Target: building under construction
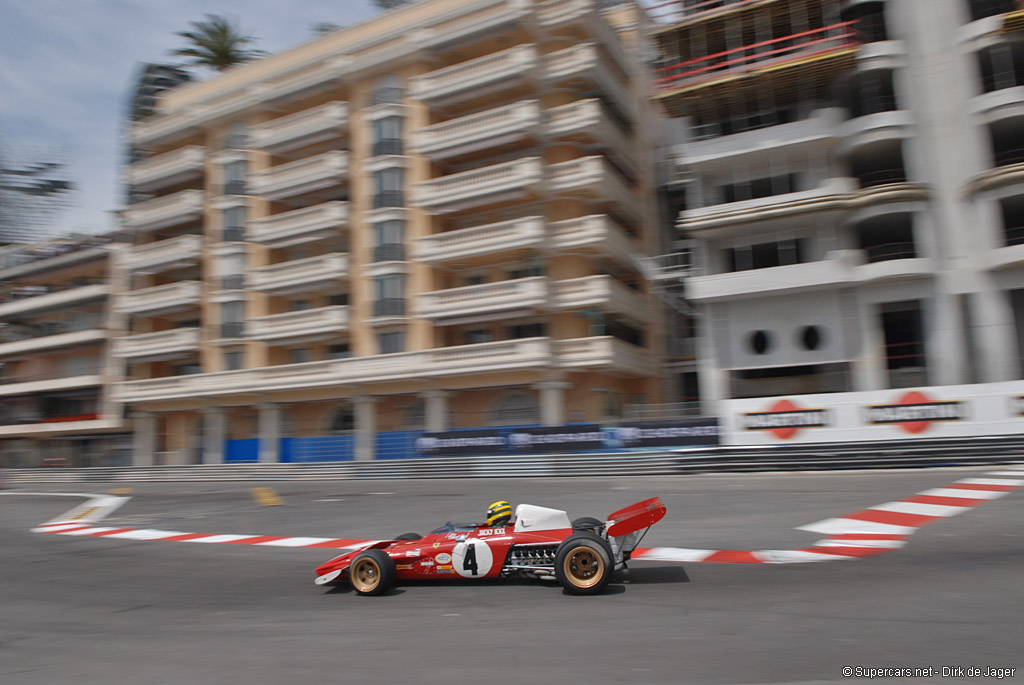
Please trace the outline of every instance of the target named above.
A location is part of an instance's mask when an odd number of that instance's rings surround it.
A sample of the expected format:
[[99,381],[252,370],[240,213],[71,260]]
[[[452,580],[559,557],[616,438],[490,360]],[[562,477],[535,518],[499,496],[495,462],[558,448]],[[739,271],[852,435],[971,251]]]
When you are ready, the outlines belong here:
[[1024,11],[1016,0],[675,0],[651,7],[658,50],[654,97],[671,119],[677,140],[666,180],[669,198],[677,206],[679,242],[695,256],[685,296],[700,312],[700,387],[705,401],[809,393],[830,393],[1015,380],[1021,378],[1024,343],[1024,76]]
[[49,150],[15,150],[0,138],[0,245],[38,242],[49,235],[52,230],[54,218],[58,212],[66,207],[71,185],[67,178],[67,168],[61,152]]

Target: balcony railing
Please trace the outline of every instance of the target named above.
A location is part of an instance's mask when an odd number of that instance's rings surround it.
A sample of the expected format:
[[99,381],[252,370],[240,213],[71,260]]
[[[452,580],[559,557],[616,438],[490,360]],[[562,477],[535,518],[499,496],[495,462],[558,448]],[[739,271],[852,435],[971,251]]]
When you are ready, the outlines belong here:
[[249,319],[245,324],[245,337],[263,340],[289,340],[297,338],[308,338],[339,333],[348,329],[350,317],[348,306],[328,306],[317,308],[283,313]]
[[901,259],[909,259],[918,257],[917,255],[914,242],[896,242],[892,243],[873,245],[862,248],[866,254],[868,263]]
[[245,181],[241,180],[232,180],[225,183],[222,188],[222,194],[230,196],[233,195],[248,195]]
[[123,220],[127,229],[150,231],[200,220],[203,212],[204,192],[200,190],[190,189],[139,203],[131,206],[123,212]]
[[193,327],[184,327],[162,331],[128,336],[117,338],[113,341],[112,354],[117,357],[126,358],[153,358],[163,356],[171,356],[186,352],[198,350],[200,345],[200,329]]
[[344,102],[333,102],[261,124],[253,129],[251,138],[253,147],[279,153],[337,138],[341,135],[348,122],[348,105]]
[[333,150],[312,157],[274,167],[250,175],[250,187],[253,194],[260,195],[272,200],[276,200],[342,184],[346,180],[348,169],[348,155],[345,151]]
[[204,170],[205,154],[204,148],[200,146],[187,146],[176,150],[133,163],[129,172],[129,183],[134,189],[144,192],[201,176]]
[[548,278],[540,276],[474,285],[423,293],[418,296],[417,312],[420,316],[436,319],[499,311],[543,308],[547,306],[548,296]]
[[90,285],[72,286],[55,292],[43,291],[37,293],[31,297],[21,297],[0,303],[0,321],[6,321],[7,317],[29,313],[36,311],[51,311],[72,306],[79,307],[85,303],[102,301],[110,294],[110,287],[100,282]]
[[496,144],[506,142],[510,136],[526,133],[539,125],[541,121],[540,102],[527,100],[446,121],[417,130],[412,135],[412,151],[434,158],[441,158],[464,149],[476,149],[490,141]]
[[647,319],[648,309],[646,300],[643,294],[630,288],[607,275],[597,275],[586,277],[556,281],[551,286],[553,304],[557,307],[565,309],[599,308],[632,317],[642,322]]
[[549,229],[552,248],[558,250],[589,248],[628,260],[637,260],[643,258],[638,246],[620,225],[606,215],[590,215],[588,216],[556,222],[550,225]]
[[386,190],[375,193],[373,197],[373,209],[392,207],[404,207],[404,193],[400,190]]
[[453,211],[488,199],[493,196],[520,193],[539,186],[543,179],[543,164],[540,158],[528,157],[481,168],[457,173],[416,184],[413,189],[412,202],[426,209],[438,212]]
[[482,88],[498,84],[505,85],[509,80],[519,76],[525,76],[538,65],[538,57],[535,47],[531,45],[521,45],[506,50],[463,62],[410,79],[410,95],[415,99],[430,101],[438,100],[460,94],[473,94]]
[[417,239],[415,250],[415,260],[425,262],[443,262],[474,256],[541,245],[545,238],[545,226],[543,217],[534,216],[451,231]]
[[857,178],[862,189],[892,184],[905,183],[908,181],[905,169],[900,168],[892,169],[879,170],[858,174]]
[[601,336],[575,339],[553,341],[553,353],[556,367],[564,367],[604,368],[641,376],[656,375],[657,366],[651,351],[609,336]]
[[122,294],[115,304],[115,309],[122,313],[139,315],[143,314],[154,315],[158,313],[165,313],[199,306],[201,295],[201,283],[197,281],[181,281],[174,283],[131,291]]
[[125,269],[137,273],[154,273],[182,267],[194,264],[200,258],[202,247],[202,237],[198,235],[185,235],[134,247],[124,253],[122,263]]
[[344,253],[328,253],[321,255],[285,262],[251,270],[248,274],[247,284],[249,289],[265,292],[298,292],[341,280],[348,275],[349,262],[348,255]]
[[382,298],[374,301],[373,306],[373,317],[398,317],[405,316],[406,310],[406,302],[404,298]]
[[776,67],[787,62],[805,59],[811,56],[844,50],[858,45],[854,21],[848,21],[751,44],[691,59],[679,61],[657,68],[656,86],[659,91],[669,90],[693,85],[728,74],[735,74],[770,66]]
[[244,288],[244,276],[241,274],[232,274],[230,275],[222,276],[220,280],[220,286],[221,290],[239,290]]
[[348,202],[332,201],[267,217],[249,222],[247,228],[247,236],[249,240],[272,246],[279,243],[301,241],[305,239],[313,239],[337,233],[347,226],[349,215]]
[[222,322],[218,328],[219,337],[222,339],[234,339],[242,337],[243,333],[244,323],[240,321],[231,321],[227,322]]
[[382,139],[374,142],[372,155],[376,156],[395,155],[403,155],[403,143],[402,139]]

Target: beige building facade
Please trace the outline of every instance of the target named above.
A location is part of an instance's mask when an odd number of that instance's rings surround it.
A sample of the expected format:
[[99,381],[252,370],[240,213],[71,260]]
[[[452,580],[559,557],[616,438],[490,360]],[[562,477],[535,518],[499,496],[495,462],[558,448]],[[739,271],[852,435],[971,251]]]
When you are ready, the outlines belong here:
[[401,456],[402,444],[385,439],[389,433],[502,425],[554,425],[619,418],[624,404],[660,401],[658,356],[662,311],[645,275],[645,258],[658,252],[648,80],[637,47],[635,14],[629,5],[602,11],[594,0],[430,0],[405,6],[268,58],[164,93],[153,116],[134,124],[131,145],[148,153],[126,171],[137,201],[121,212],[128,245],[116,259],[124,286],[112,305],[126,329],[113,348],[128,378],[112,390],[135,420],[135,463],[176,462],[267,461]]

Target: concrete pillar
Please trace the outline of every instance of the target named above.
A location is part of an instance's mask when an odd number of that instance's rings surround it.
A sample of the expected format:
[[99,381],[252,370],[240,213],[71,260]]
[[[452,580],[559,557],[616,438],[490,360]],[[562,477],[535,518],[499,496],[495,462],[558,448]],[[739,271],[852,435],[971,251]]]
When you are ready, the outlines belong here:
[[155,457],[157,434],[157,423],[156,416],[149,412],[139,412],[134,414],[133,423],[132,466],[149,466],[155,464]]
[[880,312],[877,305],[868,303],[860,307],[858,311],[860,339],[860,348],[851,363],[852,379],[852,391],[880,390],[888,387],[884,332]]
[[202,463],[209,464],[220,464],[224,463],[225,442],[227,434],[227,418],[225,409],[218,407],[203,408],[203,450]]
[[569,383],[562,381],[543,381],[532,386],[540,392],[541,423],[546,426],[555,426],[562,425],[566,422],[565,390],[571,387]]
[[929,385],[952,385],[967,382],[965,338],[963,334],[964,323],[957,296],[952,293],[939,291],[933,298],[921,301],[925,332],[925,352],[928,369],[927,378]]
[[448,398],[451,393],[440,390],[433,390],[420,393],[420,397],[425,401],[425,418],[426,430],[433,432],[439,432],[448,430]]
[[376,434],[376,398],[364,396],[354,398],[355,416],[355,460],[360,461],[375,460]]
[[1020,379],[1020,362],[1017,352],[1015,319],[1011,303],[1007,293],[994,287],[989,287],[971,295],[970,299],[971,331],[978,360],[978,369],[981,382],[996,382]]
[[714,327],[716,320],[713,316],[714,312],[712,307],[704,307],[698,323],[697,354],[697,364],[698,382],[701,399],[701,414],[708,416],[716,416],[720,414],[721,407],[720,402],[731,397],[729,389],[729,371],[722,366],[723,350],[719,349],[715,341],[716,335],[728,337],[728,321],[718,321],[724,330],[717,332]]
[[258,429],[259,445],[259,454],[258,459],[259,463],[277,463],[280,457],[279,452],[279,447],[281,416],[280,406],[276,404],[260,404],[259,409]]

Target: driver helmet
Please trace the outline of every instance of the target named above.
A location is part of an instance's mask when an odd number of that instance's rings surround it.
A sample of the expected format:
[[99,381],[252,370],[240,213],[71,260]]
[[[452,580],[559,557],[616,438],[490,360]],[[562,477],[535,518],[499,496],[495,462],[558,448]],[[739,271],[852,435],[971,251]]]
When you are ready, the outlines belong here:
[[489,527],[502,526],[507,524],[511,521],[512,515],[512,508],[508,501],[500,500],[491,504],[488,508],[486,513],[487,517],[487,524]]

